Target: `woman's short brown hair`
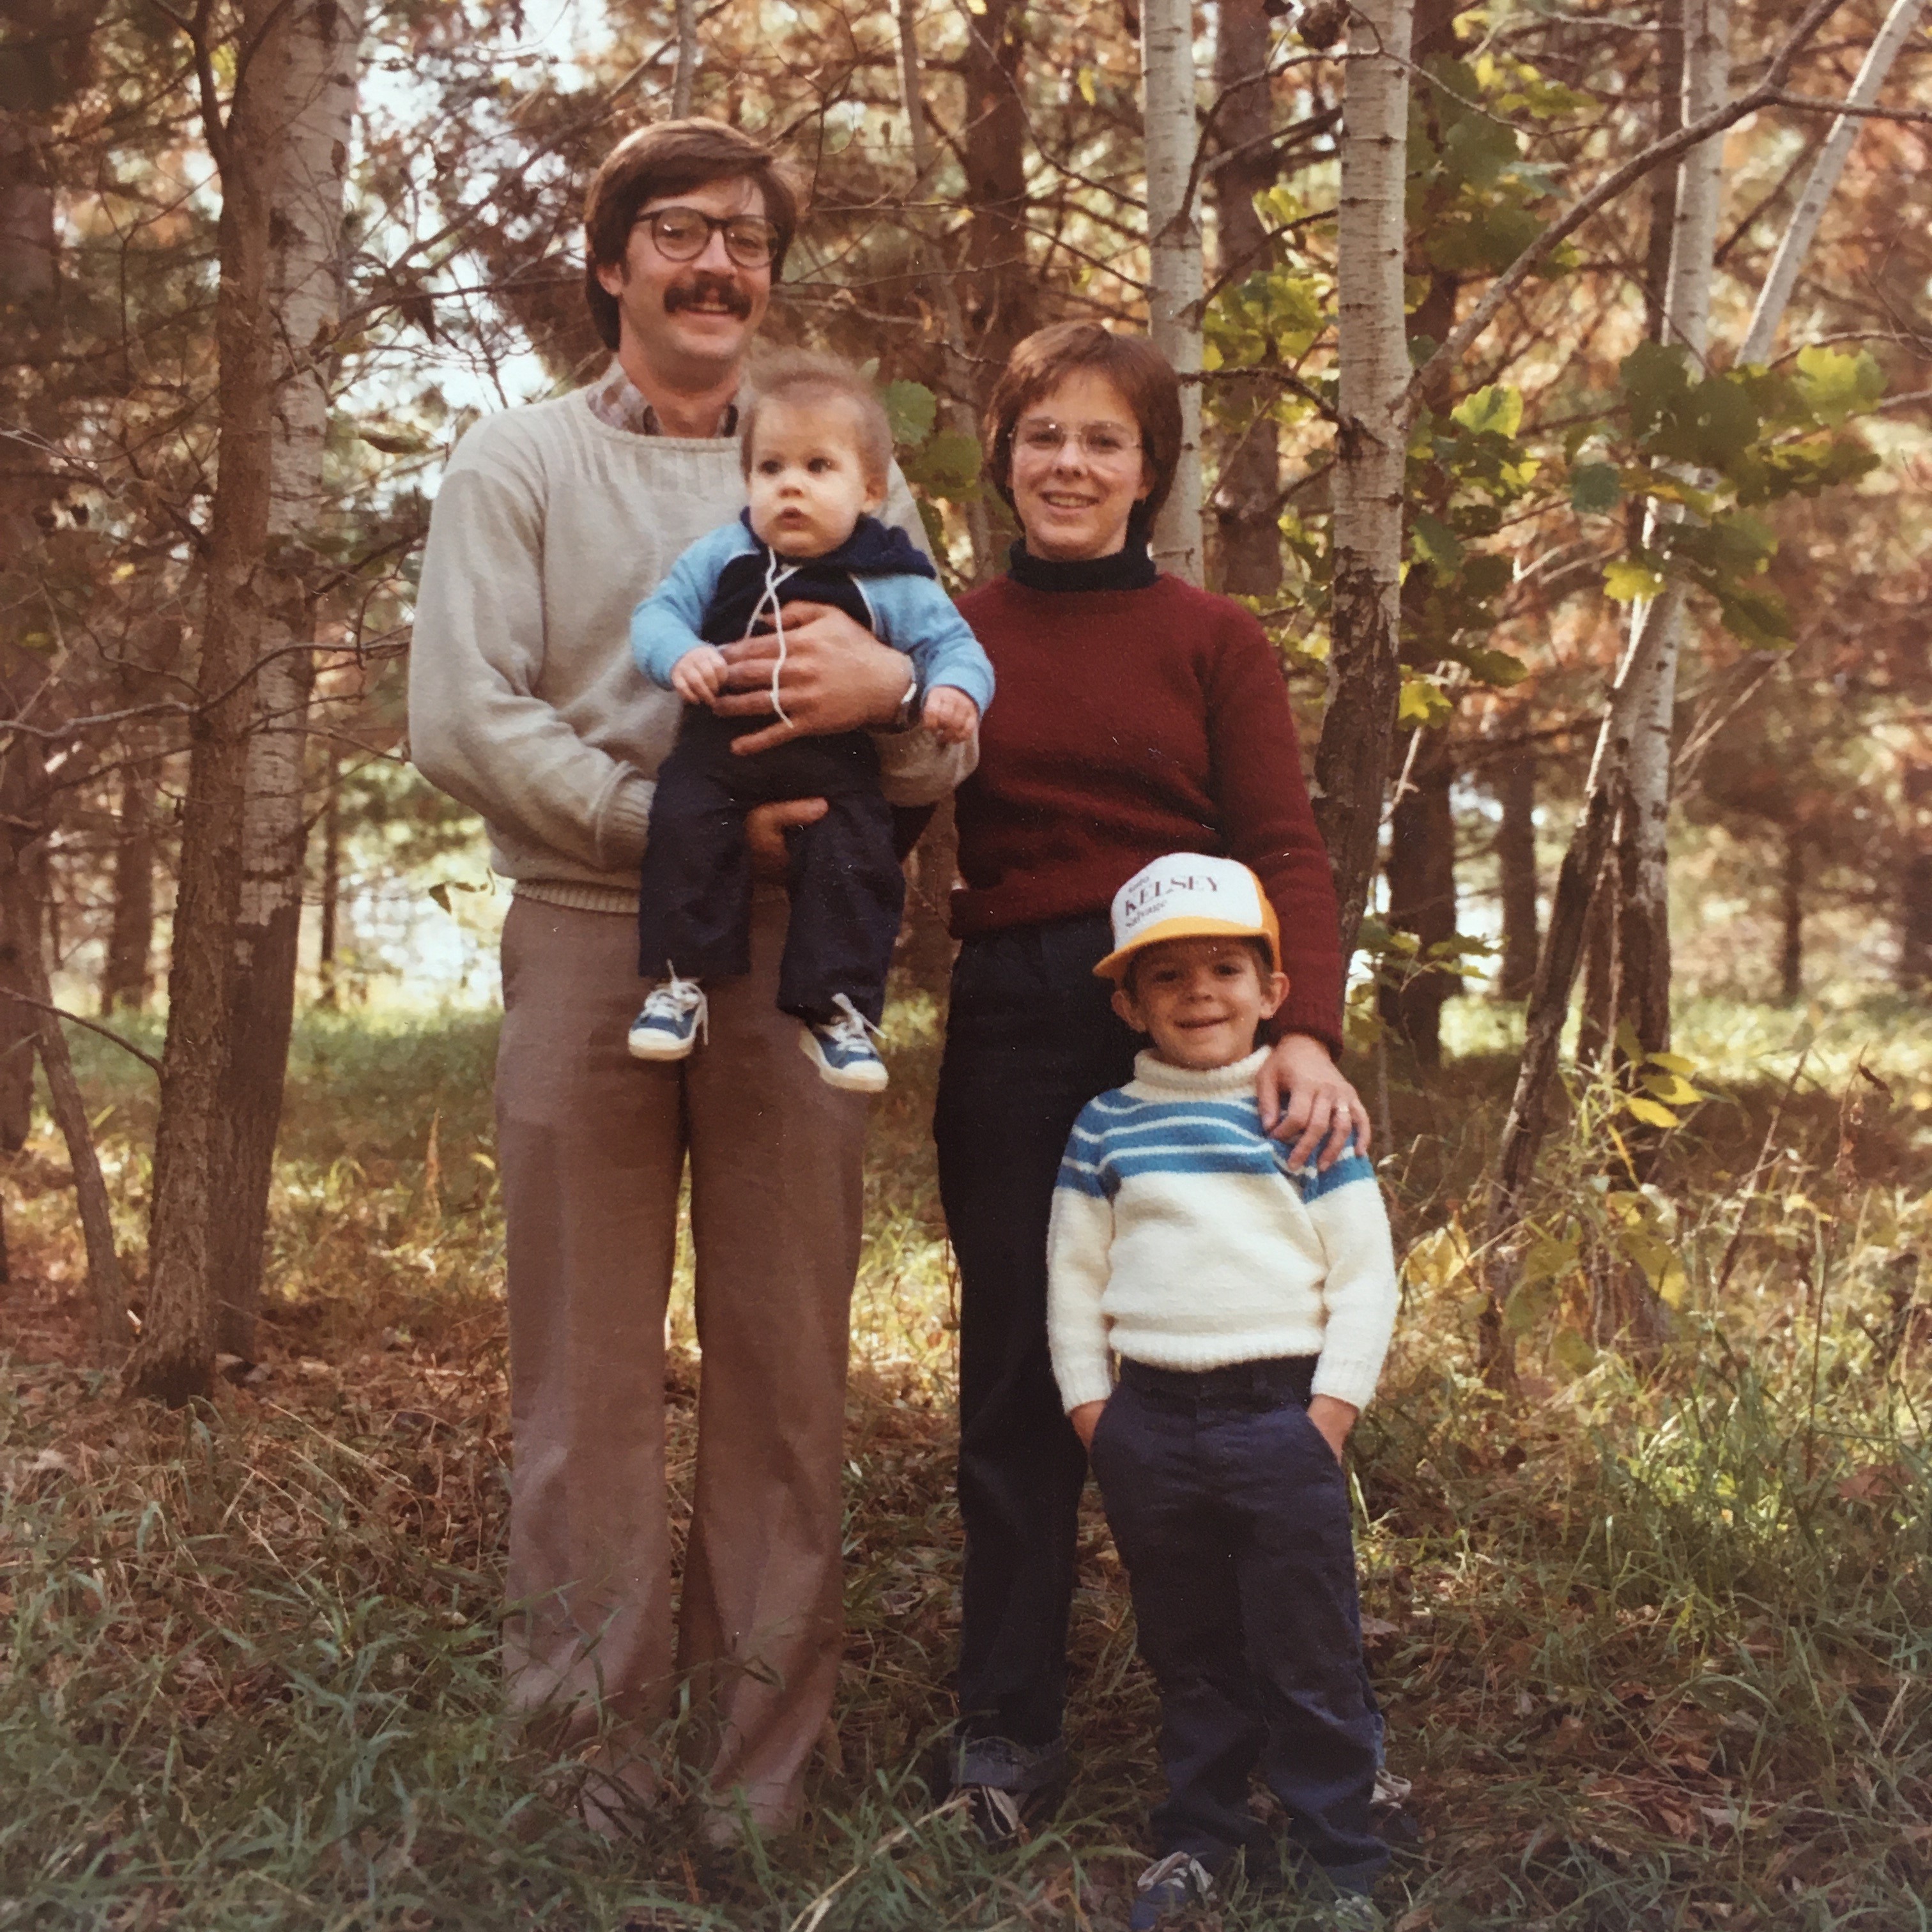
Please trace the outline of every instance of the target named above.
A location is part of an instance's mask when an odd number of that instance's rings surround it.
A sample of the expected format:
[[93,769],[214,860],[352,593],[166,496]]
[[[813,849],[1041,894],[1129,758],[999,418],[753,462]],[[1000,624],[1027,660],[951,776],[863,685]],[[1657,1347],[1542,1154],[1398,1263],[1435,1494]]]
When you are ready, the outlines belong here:
[[888,483],[892,455],[892,436],[886,412],[874,386],[856,368],[836,358],[803,350],[780,350],[755,365],[751,376],[752,399],[743,413],[740,429],[742,469],[749,476],[756,430],[764,406],[774,401],[807,404],[844,404],[852,411],[854,443],[867,482],[877,484],[882,496]]
[[691,191],[715,182],[741,178],[751,182],[762,194],[766,216],[778,230],[771,272],[778,279],[801,214],[800,191],[776,154],[756,140],[723,123],[707,118],[688,118],[660,123],[637,130],[618,144],[600,166],[587,191],[585,207],[586,302],[599,337],[614,351],[620,343],[619,304],[598,280],[598,268],[625,263],[629,236],[640,208],[651,200]]
[[1139,428],[1144,458],[1152,476],[1150,494],[1136,509],[1136,520],[1144,530],[1169,494],[1181,453],[1182,423],[1178,377],[1168,360],[1143,337],[1114,334],[1096,322],[1078,321],[1052,325],[1028,336],[1015,347],[994,387],[984,420],[993,484],[1010,507],[1014,504],[1011,481],[1013,431],[1024,410],[1076,372],[1089,370],[1111,382],[1130,406]]

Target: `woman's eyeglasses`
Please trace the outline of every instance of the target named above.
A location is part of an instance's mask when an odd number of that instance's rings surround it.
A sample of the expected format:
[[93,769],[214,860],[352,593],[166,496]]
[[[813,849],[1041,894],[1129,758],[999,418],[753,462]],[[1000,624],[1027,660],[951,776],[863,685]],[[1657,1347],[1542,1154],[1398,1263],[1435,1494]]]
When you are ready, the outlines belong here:
[[673,206],[640,214],[634,225],[648,227],[657,250],[668,260],[680,262],[694,260],[704,251],[713,232],[722,233],[728,256],[737,266],[749,268],[770,266],[777,252],[779,232],[772,223],[754,216],[715,217],[692,206]]
[[1103,422],[1066,426],[1051,419],[1033,418],[1019,424],[1014,434],[1014,446],[1030,456],[1046,459],[1054,458],[1070,440],[1090,461],[1103,465],[1119,461],[1140,451],[1143,445],[1119,426]]

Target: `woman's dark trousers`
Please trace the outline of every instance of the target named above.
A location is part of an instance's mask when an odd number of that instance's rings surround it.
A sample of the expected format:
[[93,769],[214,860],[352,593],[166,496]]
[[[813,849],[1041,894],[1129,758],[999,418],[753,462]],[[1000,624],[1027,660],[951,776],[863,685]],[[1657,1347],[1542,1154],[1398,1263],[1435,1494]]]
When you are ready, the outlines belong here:
[[748,972],[752,877],[744,819],[751,806],[819,796],[828,800],[824,818],[787,833],[791,909],[777,990],[779,1010],[810,1024],[836,1018],[835,998],[842,994],[874,1024],[882,1018],[885,984],[902,911],[904,878],[894,849],[892,810],[880,795],[877,753],[866,732],[800,738],[745,758],[731,752],[732,740],[770,721],[722,719],[695,706],[688,708],[676,742],[658,772],[640,884],[640,973],[656,980],[670,969],[690,980],[736,976]]
[[967,940],[956,962],[934,1124],[941,1198],[961,1274],[960,1505],[965,1534],[963,1622],[957,1692],[965,1736],[1005,1738],[1028,1748],[1052,1744],[1060,1736],[1066,1679],[1066,1651],[1085,1455],[1064,1415],[1052,1373],[1046,1329],[1047,1232],[1055,1176],[1072,1123],[1088,1100],[1131,1078],[1136,1039],[1109,1009],[1110,988],[1090,970],[1112,946],[1108,920],[1100,915],[1015,928]]

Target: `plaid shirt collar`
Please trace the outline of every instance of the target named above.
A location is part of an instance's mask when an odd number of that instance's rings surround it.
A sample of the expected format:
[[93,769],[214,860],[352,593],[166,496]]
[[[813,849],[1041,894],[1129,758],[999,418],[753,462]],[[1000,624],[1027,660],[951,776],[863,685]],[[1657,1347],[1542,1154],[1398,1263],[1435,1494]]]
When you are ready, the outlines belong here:
[[[600,421],[616,430],[652,437],[662,434],[655,410],[628,376],[620,364],[614,361],[607,375],[590,388],[588,406]],[[719,438],[730,438],[737,434],[740,416],[738,404],[735,402],[728,405],[716,434]]]

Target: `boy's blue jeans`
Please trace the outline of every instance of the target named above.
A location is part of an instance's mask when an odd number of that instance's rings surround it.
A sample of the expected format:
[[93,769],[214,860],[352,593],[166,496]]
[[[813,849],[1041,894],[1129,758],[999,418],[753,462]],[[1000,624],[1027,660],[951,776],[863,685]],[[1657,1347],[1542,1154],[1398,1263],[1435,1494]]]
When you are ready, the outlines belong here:
[[1189,1373],[1123,1361],[1120,1383],[1104,1410],[1090,1451],[1117,1546],[1130,1572],[1141,1649],[1157,1678],[1162,1702],[1161,1755],[1169,1793],[1152,1815],[1160,1854],[1186,1851],[1214,1870],[1243,1849],[1267,1856],[1270,1835],[1246,1808],[1250,1774],[1256,1768],[1288,1816],[1291,1839],[1340,1890],[1366,1892],[1389,1859],[1370,1821],[1381,1724],[1363,1662],[1348,1494],[1343,1470],[1306,1413],[1313,1359],[1294,1358]]

